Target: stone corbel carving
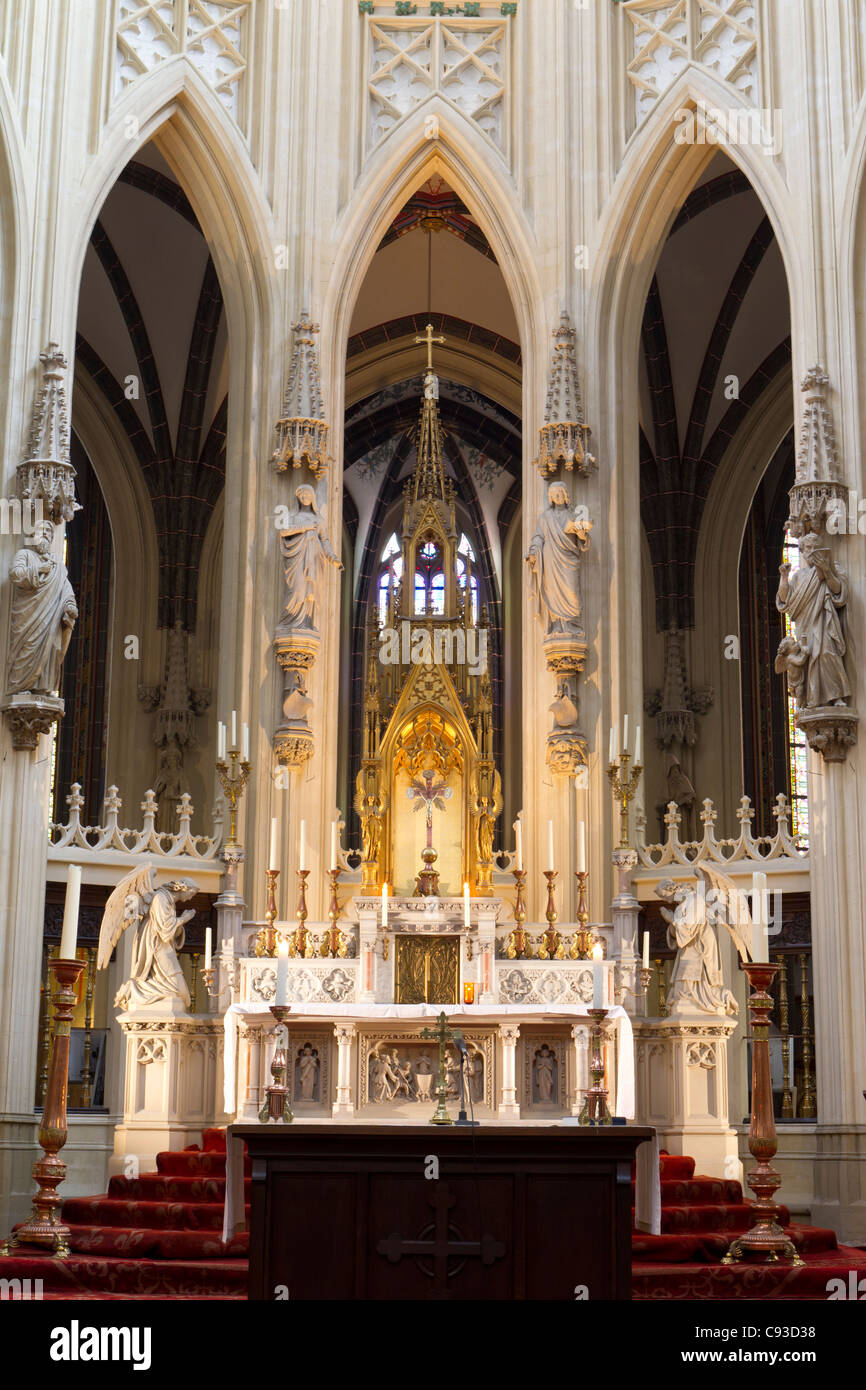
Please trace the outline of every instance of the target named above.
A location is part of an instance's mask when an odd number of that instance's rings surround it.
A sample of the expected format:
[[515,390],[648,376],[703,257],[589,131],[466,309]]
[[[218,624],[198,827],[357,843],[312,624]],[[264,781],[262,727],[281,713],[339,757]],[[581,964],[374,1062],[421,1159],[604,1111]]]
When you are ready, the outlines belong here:
[[561,467],[588,475],[596,465],[596,460],[589,450],[591,431],[584,419],[575,360],[575,335],[567,313],[562,312],[559,328],[553,331],[554,343],[545,409],[545,422],[539,430],[539,455],[535,462],[543,478],[551,476]]
[[39,358],[43,365],[42,382],[35,405],[29,435],[27,457],[17,468],[17,488],[20,499],[42,506],[42,518],[58,523],[71,521],[80,506],[76,500],[74,487],[75,471],[70,462],[65,383],[67,360],[56,343],[51,342]]
[[329,427],[325,421],[315,338],[320,326],[312,322],[308,313],[303,312],[299,321],[292,326],[295,338],[281,417],[277,424],[278,446],[272,457],[278,472],[285,472],[290,465],[294,468],[307,467],[317,479],[327,472]]
[[797,725],[802,728],[811,747],[829,762],[845,762],[849,748],[856,743],[858,715],[850,703],[852,692],[846,664],[849,645],[847,631],[848,584],[845,575],[836,565],[827,522],[846,504],[846,489],[838,475],[838,463],[829,408],[826,401],[827,375],[818,365],[809,371],[801,384],[806,397],[794,484],[790,492],[789,530],[800,539],[800,568],[792,574],[790,564],[781,565],[776,607],[792,621],[794,632],[782,638],[775,661],[776,672],[785,673],[795,702]]

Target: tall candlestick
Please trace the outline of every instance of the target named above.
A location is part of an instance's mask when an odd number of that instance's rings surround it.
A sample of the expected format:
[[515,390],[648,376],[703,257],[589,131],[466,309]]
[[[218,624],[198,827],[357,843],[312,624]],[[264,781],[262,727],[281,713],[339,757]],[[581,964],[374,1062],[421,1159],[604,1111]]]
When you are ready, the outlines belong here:
[[470,890],[468,882],[464,882],[463,891],[464,927],[469,930],[470,924]]
[[269,851],[268,862],[268,868],[273,870],[278,868],[279,845],[279,838],[278,817],[272,817],[271,822]]
[[554,861],[554,847],[553,824],[553,820],[548,820],[548,869],[553,870],[555,866]]
[[514,822],[514,826],[516,841],[516,858],[518,871],[523,871],[522,836],[522,826],[520,820]]
[[218,761],[225,761],[226,751],[226,728],[223,722],[219,720],[217,729],[218,737]]
[[381,893],[382,919],[382,925],[384,929],[388,924],[388,887],[387,883],[383,883]]
[[74,960],[77,940],[81,875],[81,868],[77,865],[69,865],[59,958],[63,960]]
[[237,749],[237,710],[232,710],[232,721],[231,744],[233,749]]
[[641,760],[641,727],[639,724],[636,729],[634,760],[637,765]]
[[593,1001],[593,1008],[604,1008],[604,1003],[603,997],[604,989],[603,960],[601,944],[597,944],[593,947],[592,955]]
[[305,820],[301,820],[300,825],[300,834],[299,859],[298,868],[303,871],[307,869],[306,854],[306,824]]
[[578,860],[577,873],[586,873],[586,846],[585,823],[582,819],[579,823],[578,848]]
[[210,970],[212,961],[212,930],[209,926],[205,931],[205,957],[204,970]]
[[331,845],[330,866],[332,870],[338,869],[338,821],[332,821],[331,832]]
[[278,943],[277,954],[276,1001],[277,1005],[286,1005],[288,990],[288,941],[283,939]]
[[755,963],[765,963],[769,961],[768,922],[766,892],[767,894],[767,875],[759,871],[752,874],[752,915],[754,924],[752,952]]
[[648,932],[644,932],[643,937],[643,942],[642,965],[644,969],[649,969],[649,961],[650,937]]
[[628,714],[625,713],[623,723],[623,751],[628,752]]
[[249,729],[248,724],[244,723],[242,727],[242,760],[248,762],[250,749],[249,734]]
[[614,725],[612,725],[610,730],[609,749],[609,763],[613,764],[616,757],[616,729]]

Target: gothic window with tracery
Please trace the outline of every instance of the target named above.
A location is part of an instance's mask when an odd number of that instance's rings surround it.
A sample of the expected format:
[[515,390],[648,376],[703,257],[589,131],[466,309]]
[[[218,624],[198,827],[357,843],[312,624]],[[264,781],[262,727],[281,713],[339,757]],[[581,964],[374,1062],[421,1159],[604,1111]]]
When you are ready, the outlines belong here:
[[378,583],[378,601],[377,606],[379,626],[385,626],[388,621],[389,606],[393,608],[393,601],[402,576],[402,558],[400,544],[396,532],[392,534],[381,554],[382,567],[380,571]]
[[445,580],[440,547],[433,541],[428,541],[420,549],[417,556],[414,586],[414,611],[416,615],[429,614],[436,616],[444,614],[445,608]]

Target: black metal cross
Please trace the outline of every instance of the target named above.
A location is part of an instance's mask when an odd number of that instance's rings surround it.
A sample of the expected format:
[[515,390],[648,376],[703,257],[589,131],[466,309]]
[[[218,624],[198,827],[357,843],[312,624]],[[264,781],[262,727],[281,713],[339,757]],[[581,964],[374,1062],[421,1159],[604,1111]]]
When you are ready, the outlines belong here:
[[[449,1191],[447,1181],[431,1180],[432,1190],[427,1200],[435,1210],[435,1222],[424,1227],[416,1240],[406,1240],[397,1232],[378,1242],[377,1252],[387,1258],[390,1263],[398,1263],[404,1256],[431,1257],[433,1268],[426,1267],[418,1258],[419,1267],[426,1276],[433,1278],[433,1296],[448,1298],[449,1294],[448,1280],[461,1271],[468,1257],[481,1258],[482,1265],[489,1266],[505,1255],[505,1245],[487,1233],[478,1241],[464,1241],[459,1229],[450,1222],[448,1213],[456,1203],[456,1198]],[[449,1268],[449,1259],[458,1261]]]

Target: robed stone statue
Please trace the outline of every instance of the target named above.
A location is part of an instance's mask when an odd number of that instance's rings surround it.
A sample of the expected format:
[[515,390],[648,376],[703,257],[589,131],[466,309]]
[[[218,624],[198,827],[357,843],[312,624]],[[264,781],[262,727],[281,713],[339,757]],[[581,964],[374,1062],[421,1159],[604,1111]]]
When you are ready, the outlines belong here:
[[677,951],[667,999],[670,1016],[704,1013],[720,1015],[737,1015],[738,1006],[733,994],[725,986],[715,928],[722,925],[727,928],[743,960],[751,958],[752,921],[744,895],[738,893],[728,876],[703,864],[697,864],[697,873],[703,882],[699,890],[693,882],[679,883],[671,879],[663,879],[655,889],[656,894],[667,906],[661,907],[661,914],[667,924],[667,942]]
[[592,524],[582,508],[571,509],[567,488],[561,483],[552,483],[548,490],[548,505],[540,516],[525,559],[530,568],[538,613],[547,633],[572,633],[583,637],[583,630],[580,624],[579,573],[582,556],[589,546]]
[[309,484],[302,484],[296,490],[297,508],[288,515],[285,526],[279,531],[287,593],[281,628],[316,629],[316,615],[325,560],[342,570],[343,565],[332,547],[323,522],[318,513],[315,490]]
[[10,571],[13,592],[10,623],[9,668],[7,687],[9,693],[55,694],[59,689],[61,669],[78,613],[78,608],[65,565],[51,553],[55,526],[49,521],[43,521],[37,528],[34,538],[14,556]]
[[153,880],[153,865],[134,869],[121,880],[107,901],[100,930],[97,963],[99,969],[108,968],[114,948],[125,930],[133,924],[137,928],[133,949],[130,976],[115,994],[115,1007],[132,1010],[149,1006],[163,1009],[171,1013],[185,1013],[190,1007],[190,996],[178,955],[185,942],[184,924],[195,916],[194,908],[178,913],[178,906],[198,893],[197,885],[190,879],[177,879],[155,887]]
[[810,532],[800,542],[801,567],[791,575],[790,563],[780,565],[780,582],[776,600],[777,608],[791,619],[796,629],[796,642],[784,637],[777,654],[776,670],[786,670],[799,708],[806,709],[847,704],[851,691],[844,664],[847,647],[845,628],[845,611],[848,595],[847,581],[836,569],[829,548],[816,533]]

